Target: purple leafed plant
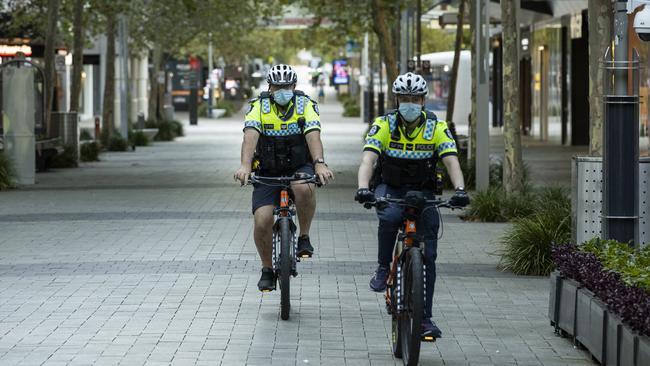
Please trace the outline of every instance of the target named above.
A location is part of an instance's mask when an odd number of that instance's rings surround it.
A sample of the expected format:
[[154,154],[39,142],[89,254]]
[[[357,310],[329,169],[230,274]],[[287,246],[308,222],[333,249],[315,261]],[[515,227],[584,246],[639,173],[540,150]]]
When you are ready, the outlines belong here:
[[618,316],[634,330],[646,336],[650,336],[650,294],[639,287],[626,285],[618,273],[607,270],[593,253],[582,251],[574,244],[563,244],[552,246],[552,257],[557,268],[563,276],[567,277],[579,282],[592,292],[607,305],[608,309]]

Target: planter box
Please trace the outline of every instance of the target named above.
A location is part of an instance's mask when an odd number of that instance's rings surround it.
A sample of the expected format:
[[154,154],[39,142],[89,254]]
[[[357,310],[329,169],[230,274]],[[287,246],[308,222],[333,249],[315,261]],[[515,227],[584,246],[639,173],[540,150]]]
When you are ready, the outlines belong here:
[[226,110],[224,109],[213,108],[212,111],[212,118],[219,118],[226,114]]
[[590,305],[590,343],[592,348],[590,348],[592,354],[601,364],[606,357],[606,344],[607,332],[606,334],[607,319],[609,315],[607,307],[603,302],[593,296]]
[[638,345],[636,357],[636,365],[639,366],[650,365],[650,337],[642,336],[637,336]]
[[575,330],[574,334],[576,342],[580,344],[589,350],[591,349],[590,328],[590,306],[593,295],[590,291],[584,288],[579,288],[577,292],[576,301]]
[[[636,334],[628,327],[623,324],[620,328],[619,337],[619,366],[635,366],[635,344],[637,339]],[[645,365],[638,365],[641,366],[647,366]]]
[[555,271],[550,274],[550,283],[549,306],[549,310],[548,315],[550,322],[551,326],[553,326],[557,329],[558,318],[559,310],[559,301],[560,296],[561,284],[563,279],[558,271]]
[[595,298],[594,294],[590,291],[584,288],[580,288],[577,295],[576,314],[576,341],[588,349],[595,359],[602,363],[605,358],[605,353],[606,347],[605,343],[606,321],[607,314],[606,307],[602,302]]
[[549,319],[556,329],[561,329],[564,335],[574,336],[574,340],[585,347],[592,355],[595,360],[606,366],[650,366],[650,337],[639,335],[621,321],[618,316],[607,311],[606,305],[594,296],[592,292],[582,287],[578,282],[564,278],[558,273],[553,272],[550,279]]
[[604,366],[618,366],[619,348],[619,336],[620,330],[623,326],[620,318],[612,313],[608,313],[606,324],[606,352],[605,350],[606,355],[605,359],[603,363]]
[[133,131],[137,132],[141,132],[146,136],[149,141],[153,141],[153,140],[155,136],[158,132],[158,128],[147,128],[143,129],[137,129]]
[[580,285],[578,282],[570,279],[563,279],[561,283],[558,314],[558,327],[570,335],[575,335],[576,315],[577,292]]

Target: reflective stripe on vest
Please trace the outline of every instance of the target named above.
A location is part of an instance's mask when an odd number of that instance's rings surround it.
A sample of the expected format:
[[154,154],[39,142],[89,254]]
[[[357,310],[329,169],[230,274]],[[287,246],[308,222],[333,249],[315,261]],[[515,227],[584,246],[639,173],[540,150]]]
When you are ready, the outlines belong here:
[[304,128],[310,127],[314,123],[310,121],[301,129],[298,121],[304,114],[306,101],[306,97],[302,96],[296,96],[294,106],[294,111],[290,117],[286,120],[282,120],[277,114],[272,111],[270,98],[260,98],[262,108],[261,109],[261,129],[264,135],[273,137],[284,136],[298,135],[303,133]]

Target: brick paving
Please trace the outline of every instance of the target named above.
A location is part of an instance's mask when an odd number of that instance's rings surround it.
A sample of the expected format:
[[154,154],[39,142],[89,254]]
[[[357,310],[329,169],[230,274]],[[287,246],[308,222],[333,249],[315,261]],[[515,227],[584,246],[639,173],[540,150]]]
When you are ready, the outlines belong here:
[[[133,152],[101,154],[101,162],[81,164],[81,168],[38,174],[36,186],[0,193],[0,365],[400,365],[390,352],[390,321],[385,312],[383,296],[369,291],[367,283],[376,259],[376,222],[373,214],[352,202],[364,126],[356,119],[340,117],[340,106],[331,102],[321,106],[327,160],[337,173],[336,184],[318,191],[318,212],[311,234],[318,251],[313,259],[299,264],[299,275],[292,283],[292,309],[290,321],[279,320],[279,293],[258,293],[259,264],[251,232],[250,187],[241,188],[232,182],[232,173],[238,165],[242,115],[229,119],[201,120],[198,126],[186,126],[187,136],[170,143],[156,143]],[[555,336],[547,318],[548,279],[516,276],[496,270],[495,242],[507,225],[461,222],[452,212],[444,211],[444,234],[440,242],[434,316],[445,335],[436,344],[423,344],[421,365],[590,365],[589,357],[566,340]]]

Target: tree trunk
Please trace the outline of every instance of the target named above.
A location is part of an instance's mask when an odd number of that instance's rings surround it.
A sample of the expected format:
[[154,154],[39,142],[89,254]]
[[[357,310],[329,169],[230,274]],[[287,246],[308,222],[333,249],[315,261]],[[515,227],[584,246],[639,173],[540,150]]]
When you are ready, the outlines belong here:
[[503,184],[507,193],[521,193],[523,189],[523,164],[521,146],[521,136],[519,102],[519,44],[519,31],[518,14],[520,7],[520,0],[501,1],[501,15],[503,31],[503,75],[504,145]]
[[[466,2],[466,0],[461,0],[458,13],[458,19],[455,43],[454,58],[452,68],[452,72],[450,84],[450,88],[447,105],[447,110],[446,121],[449,123],[453,123],[454,119],[454,110],[459,66],[460,60],[460,54],[462,45],[464,17]],[[461,118],[465,118],[462,115]]]
[[107,41],[106,62],[104,93],[102,114],[103,126],[104,129],[108,129],[109,134],[113,134],[114,129],[113,116],[114,118],[115,72],[115,60],[116,56],[115,43],[117,18],[113,11],[107,15],[107,20],[106,37]]
[[158,121],[162,115],[161,110],[162,108],[160,94],[162,87],[158,82],[158,75],[161,70],[162,56],[162,50],[159,43],[155,42],[153,46],[152,69],[149,79],[150,87],[148,105],[148,119],[154,121]]
[[157,108],[157,115],[160,120],[165,120],[166,118],[164,108],[166,100],[165,98],[167,91],[166,87],[167,79],[166,73],[163,66],[167,63],[167,59],[163,52],[161,47],[161,55],[158,67],[159,72],[164,76],[162,83],[158,85],[157,91],[158,91],[157,95],[158,99]]
[[476,11],[476,2],[470,2],[470,21],[469,21],[471,32],[471,66],[472,64],[471,73],[471,113],[469,121],[470,142],[468,147],[472,150],[468,153],[471,157],[468,166],[472,167],[471,161],[475,161],[476,149],[476,130],[477,126],[476,122],[477,116],[476,95],[477,83],[477,79],[475,63],[477,59],[476,39],[475,41],[476,33],[475,25]]
[[73,27],[73,57],[72,80],[70,100],[70,111],[79,112],[79,103],[81,88],[83,65],[84,32],[83,13],[84,0],[75,0],[74,4]]
[[602,156],[602,130],[604,122],[604,107],[602,99],[603,95],[603,79],[600,64],[607,48],[610,46],[611,39],[610,37],[612,26],[614,13],[611,0],[589,0],[588,4],[589,34],[589,93],[590,115],[590,139],[589,154],[592,156]]
[[54,62],[55,58],[55,42],[59,12],[60,0],[48,0],[47,21],[47,29],[45,39],[44,56],[45,70],[45,81],[46,91],[45,89],[46,102],[45,109],[46,107],[45,123],[47,134],[50,135],[51,131],[51,113],[53,108],[55,80],[56,75]]
[[386,100],[390,109],[394,107],[394,99],[391,90],[391,86],[393,82],[397,77],[399,72],[395,53],[395,41],[392,34],[388,26],[388,17],[390,13],[385,4],[382,3],[382,0],[372,0],[371,4],[372,18],[372,28],[378,38],[380,48],[384,58],[384,63],[386,68],[388,91]]

